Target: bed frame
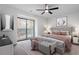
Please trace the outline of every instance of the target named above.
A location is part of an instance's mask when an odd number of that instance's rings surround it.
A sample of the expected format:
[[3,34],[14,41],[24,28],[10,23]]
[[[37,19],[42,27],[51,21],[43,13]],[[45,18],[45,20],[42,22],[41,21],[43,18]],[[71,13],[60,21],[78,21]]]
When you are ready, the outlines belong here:
[[68,26],[64,27],[63,26],[61,27],[53,27],[51,28],[52,32],[55,31],[68,31],[70,35],[71,34],[72,34],[73,31],[74,33],[75,29],[74,27],[66,27]]

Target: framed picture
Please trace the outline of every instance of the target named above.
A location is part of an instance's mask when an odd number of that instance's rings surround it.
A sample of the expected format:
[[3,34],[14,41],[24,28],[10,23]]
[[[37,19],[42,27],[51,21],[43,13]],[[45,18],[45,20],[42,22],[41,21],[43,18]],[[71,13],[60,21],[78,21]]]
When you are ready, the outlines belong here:
[[66,26],[67,24],[67,17],[61,17],[63,18],[58,18],[57,21],[57,26]]

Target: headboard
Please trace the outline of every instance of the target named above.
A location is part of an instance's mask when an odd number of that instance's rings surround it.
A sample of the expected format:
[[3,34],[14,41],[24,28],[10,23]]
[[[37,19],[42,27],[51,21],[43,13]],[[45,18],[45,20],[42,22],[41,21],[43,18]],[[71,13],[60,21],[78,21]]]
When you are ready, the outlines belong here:
[[63,26],[61,27],[52,27],[51,29],[52,33],[54,31],[68,31],[70,35],[74,30],[75,32],[75,28],[73,27],[66,27],[68,26],[64,27]]

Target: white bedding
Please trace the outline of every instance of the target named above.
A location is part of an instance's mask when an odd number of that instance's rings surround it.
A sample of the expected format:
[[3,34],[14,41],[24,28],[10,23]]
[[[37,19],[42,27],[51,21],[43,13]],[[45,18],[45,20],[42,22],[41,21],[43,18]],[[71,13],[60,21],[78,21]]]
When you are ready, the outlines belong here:
[[56,43],[56,52],[63,54],[65,51],[64,52],[65,48],[65,43],[62,41],[52,38],[40,36],[38,37],[39,39],[40,40],[52,42],[55,41]]

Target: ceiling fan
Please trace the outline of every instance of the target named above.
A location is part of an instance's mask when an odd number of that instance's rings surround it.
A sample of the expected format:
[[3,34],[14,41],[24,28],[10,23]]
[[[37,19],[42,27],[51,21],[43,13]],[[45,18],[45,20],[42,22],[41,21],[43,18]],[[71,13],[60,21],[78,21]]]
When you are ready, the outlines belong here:
[[53,14],[51,11],[51,10],[55,10],[59,9],[59,7],[49,8],[48,4],[45,4],[45,9],[35,9],[38,11],[44,11],[40,14],[42,14],[46,13]]

